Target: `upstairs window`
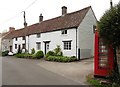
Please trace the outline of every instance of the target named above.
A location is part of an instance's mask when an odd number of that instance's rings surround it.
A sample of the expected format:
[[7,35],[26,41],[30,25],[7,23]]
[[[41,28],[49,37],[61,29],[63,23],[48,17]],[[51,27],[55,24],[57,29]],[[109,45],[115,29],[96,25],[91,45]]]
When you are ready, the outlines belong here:
[[40,38],[41,36],[40,32],[38,35],[37,33],[37,38]]
[[15,41],[17,41],[17,37],[16,36]]
[[93,33],[95,33],[96,29],[96,27],[97,26],[93,25]]
[[62,29],[61,34],[65,35],[63,34],[67,34],[67,30],[63,30]]
[[25,36],[24,37],[23,35],[22,40],[25,40]]

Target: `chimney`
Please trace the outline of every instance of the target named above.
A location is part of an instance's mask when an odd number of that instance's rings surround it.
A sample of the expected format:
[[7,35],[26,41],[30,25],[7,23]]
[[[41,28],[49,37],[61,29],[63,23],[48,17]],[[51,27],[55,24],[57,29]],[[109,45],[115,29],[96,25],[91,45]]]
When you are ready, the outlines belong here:
[[42,14],[40,14],[39,19],[39,23],[43,21],[43,17]]
[[9,27],[9,31],[14,31],[16,29],[13,27]]
[[68,14],[67,13],[67,8],[68,7],[64,6],[62,8],[62,15]]

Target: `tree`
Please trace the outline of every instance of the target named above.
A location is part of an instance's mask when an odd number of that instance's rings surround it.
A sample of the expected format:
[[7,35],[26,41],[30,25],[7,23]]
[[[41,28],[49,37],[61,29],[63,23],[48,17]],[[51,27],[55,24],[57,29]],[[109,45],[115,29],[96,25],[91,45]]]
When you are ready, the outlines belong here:
[[119,74],[118,64],[117,63],[116,48],[120,46],[120,3],[117,4],[117,5],[106,11],[102,17],[101,18],[98,24],[100,37],[104,39],[106,42],[104,43],[112,45],[114,52],[114,72],[118,74]]

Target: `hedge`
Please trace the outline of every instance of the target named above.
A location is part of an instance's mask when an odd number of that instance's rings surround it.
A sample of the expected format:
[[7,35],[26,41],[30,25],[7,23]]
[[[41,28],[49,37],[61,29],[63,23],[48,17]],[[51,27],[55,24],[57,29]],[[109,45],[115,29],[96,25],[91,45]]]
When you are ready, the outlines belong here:
[[70,62],[78,60],[77,59],[73,57],[61,56],[49,56],[45,59],[49,61],[64,62]]

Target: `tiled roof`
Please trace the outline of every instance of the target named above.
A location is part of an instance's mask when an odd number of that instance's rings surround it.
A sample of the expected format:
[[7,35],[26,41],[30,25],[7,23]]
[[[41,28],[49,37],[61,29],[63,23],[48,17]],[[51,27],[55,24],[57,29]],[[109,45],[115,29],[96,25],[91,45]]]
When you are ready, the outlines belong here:
[[28,26],[24,29],[25,28],[13,31],[5,37],[3,38],[11,38],[23,36],[27,35],[31,35],[32,34],[46,32],[55,30],[64,29],[75,28],[75,27],[77,28],[80,24],[84,18],[88,11],[91,7],[90,5],[89,7],[87,7],[81,10],[74,12],[66,14],[62,16],[61,16],[51,19],[43,21],[40,23],[38,23]]

